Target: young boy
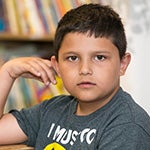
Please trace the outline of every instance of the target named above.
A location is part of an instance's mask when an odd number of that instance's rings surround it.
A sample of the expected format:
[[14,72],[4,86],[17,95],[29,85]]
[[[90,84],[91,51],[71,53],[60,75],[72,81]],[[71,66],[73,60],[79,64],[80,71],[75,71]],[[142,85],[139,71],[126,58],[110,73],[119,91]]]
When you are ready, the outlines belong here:
[[[60,21],[58,25],[54,42],[55,56],[52,56],[51,61],[33,57],[19,58],[9,61],[2,66],[0,72],[0,114],[1,118],[0,123],[0,144],[5,144],[20,143],[24,142],[28,145],[33,146],[38,150],[89,150],[150,150],[150,118],[146,112],[141,107],[136,104],[130,95],[123,91],[120,85],[120,76],[124,75],[127,68],[130,62],[130,54],[126,52],[126,39],[122,22],[118,15],[112,9],[107,6],[102,6],[98,4],[86,4],[75,9],[69,11]],[[14,110],[7,114],[3,114],[4,105],[10,90],[16,78],[21,76],[25,77],[34,78],[42,81],[47,85],[51,82],[56,85],[52,69],[52,66],[62,79],[65,87],[71,95],[67,96],[63,95],[55,97],[50,100],[47,100],[33,107],[24,109],[20,111]]]

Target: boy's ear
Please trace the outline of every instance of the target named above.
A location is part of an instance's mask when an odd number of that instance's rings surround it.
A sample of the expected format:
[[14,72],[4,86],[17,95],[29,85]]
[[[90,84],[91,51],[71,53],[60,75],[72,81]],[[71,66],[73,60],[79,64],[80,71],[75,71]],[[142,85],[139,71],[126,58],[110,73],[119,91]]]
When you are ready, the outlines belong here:
[[130,53],[126,53],[121,60],[120,71],[120,76],[123,76],[125,73],[130,62],[131,58],[131,57]]
[[51,58],[51,62],[54,69],[59,77],[60,77],[59,69],[58,62],[55,56],[52,56]]

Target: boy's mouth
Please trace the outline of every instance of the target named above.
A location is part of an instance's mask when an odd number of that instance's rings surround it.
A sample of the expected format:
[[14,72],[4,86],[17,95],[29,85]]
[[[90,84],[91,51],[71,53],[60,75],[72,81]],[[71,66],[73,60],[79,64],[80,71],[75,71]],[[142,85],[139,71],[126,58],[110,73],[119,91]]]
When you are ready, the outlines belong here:
[[77,86],[79,86],[81,88],[90,88],[96,85],[95,83],[87,81],[84,81],[77,84]]

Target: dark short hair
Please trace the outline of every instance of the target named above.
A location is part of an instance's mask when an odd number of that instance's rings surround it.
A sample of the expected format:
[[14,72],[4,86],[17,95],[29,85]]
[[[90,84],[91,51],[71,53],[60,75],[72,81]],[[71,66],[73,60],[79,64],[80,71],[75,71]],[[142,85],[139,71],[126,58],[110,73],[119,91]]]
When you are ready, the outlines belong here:
[[95,35],[95,38],[104,37],[110,39],[114,45],[118,48],[120,59],[125,55],[127,43],[126,41],[126,37],[124,27],[120,17],[119,16],[111,7],[102,5],[100,4],[96,4],[90,3],[92,4],[85,4],[73,9],[72,9],[65,14],[59,22],[56,31],[54,42],[54,50],[57,60],[58,58],[58,52],[61,46],[61,44],[65,35],[69,33],[76,33],[74,32],[83,33],[89,33],[89,36]]

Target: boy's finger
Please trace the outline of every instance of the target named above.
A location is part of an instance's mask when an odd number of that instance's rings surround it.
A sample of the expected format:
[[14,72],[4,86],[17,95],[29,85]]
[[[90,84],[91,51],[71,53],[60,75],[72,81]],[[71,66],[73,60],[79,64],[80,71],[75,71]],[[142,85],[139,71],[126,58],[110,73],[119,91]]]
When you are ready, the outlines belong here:
[[46,61],[42,59],[38,59],[34,61],[33,61],[31,65],[33,66],[31,67],[33,67],[39,72],[38,75],[39,76],[40,76],[43,82],[47,85],[48,85],[52,82],[54,84],[56,84],[55,74],[53,68],[49,65],[52,65],[48,62],[50,61]]

